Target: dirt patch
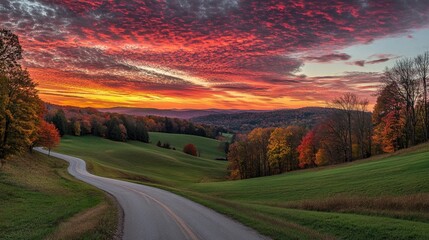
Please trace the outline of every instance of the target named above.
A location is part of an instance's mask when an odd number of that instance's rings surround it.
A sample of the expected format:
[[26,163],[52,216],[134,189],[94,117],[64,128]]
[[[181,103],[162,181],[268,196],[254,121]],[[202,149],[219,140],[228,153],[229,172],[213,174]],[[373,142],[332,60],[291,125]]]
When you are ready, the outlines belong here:
[[74,239],[91,230],[97,227],[102,216],[109,207],[107,203],[101,203],[95,207],[82,212],[75,215],[66,221],[60,224],[57,230],[46,239]]

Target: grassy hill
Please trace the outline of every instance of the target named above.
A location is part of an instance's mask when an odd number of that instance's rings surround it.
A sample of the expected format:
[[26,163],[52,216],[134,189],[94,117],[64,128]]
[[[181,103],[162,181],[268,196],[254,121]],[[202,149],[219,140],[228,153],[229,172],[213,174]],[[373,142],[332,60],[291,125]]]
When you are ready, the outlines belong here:
[[429,144],[421,145],[413,149],[400,152],[399,154],[379,156],[368,160],[318,169],[298,171],[275,176],[237,181],[225,181],[227,163],[203,158],[193,157],[176,151],[159,148],[151,144],[135,143],[119,143],[93,137],[66,137],[58,151],[81,157],[89,162],[90,170],[100,175],[131,180],[158,186],[183,195],[228,215],[275,239],[334,239],[338,238],[355,239],[427,239],[429,232]]
[[191,135],[181,134],[173,134],[157,132],[149,132],[150,142],[155,145],[159,140],[163,143],[169,143],[179,151],[182,151],[184,146],[189,143],[191,143],[195,145],[203,158],[213,159],[220,158],[218,157],[224,158],[225,154],[221,147],[221,142],[214,139]]
[[0,239],[102,239],[111,238],[115,233],[117,224],[116,211],[112,201],[106,198],[102,192],[71,177],[66,171],[67,163],[38,153],[33,153],[12,158],[0,171]]
[[[160,148],[153,144],[147,144],[135,141],[131,141],[126,143],[120,142],[115,142],[102,138],[89,136],[85,137],[80,137],[64,136],[58,151],[64,153],[80,157],[88,162],[88,166],[89,170],[97,174],[106,176],[139,181],[144,181],[162,185],[171,186],[208,181],[215,181],[224,180],[227,174],[226,170],[226,162],[222,161],[211,160],[203,157],[194,157],[183,153],[181,149],[176,150]],[[215,140],[200,137],[197,139],[215,142]]]

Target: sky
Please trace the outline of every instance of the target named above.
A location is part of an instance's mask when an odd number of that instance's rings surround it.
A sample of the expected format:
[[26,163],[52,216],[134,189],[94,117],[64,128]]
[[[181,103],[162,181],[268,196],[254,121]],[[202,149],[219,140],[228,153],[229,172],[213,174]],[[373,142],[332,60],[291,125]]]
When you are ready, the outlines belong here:
[[22,63],[29,71],[34,81],[38,83],[39,94],[44,101],[56,104],[96,108],[120,106],[171,109],[206,109],[210,108],[231,109],[279,109],[312,106],[325,106],[327,102],[347,92],[352,92],[374,104],[381,76],[386,67],[390,67],[400,58],[415,56],[429,50],[429,0],[293,0],[145,0],[8,0],[0,2],[0,28],[10,29],[18,35],[24,50],[24,59]]

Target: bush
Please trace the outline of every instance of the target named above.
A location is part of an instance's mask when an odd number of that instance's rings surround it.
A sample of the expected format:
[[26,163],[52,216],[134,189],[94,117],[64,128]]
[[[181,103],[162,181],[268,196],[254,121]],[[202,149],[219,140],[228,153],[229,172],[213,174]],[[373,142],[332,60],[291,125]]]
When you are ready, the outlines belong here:
[[197,149],[195,145],[191,144],[188,144],[184,146],[183,151],[185,153],[190,155],[197,156]]

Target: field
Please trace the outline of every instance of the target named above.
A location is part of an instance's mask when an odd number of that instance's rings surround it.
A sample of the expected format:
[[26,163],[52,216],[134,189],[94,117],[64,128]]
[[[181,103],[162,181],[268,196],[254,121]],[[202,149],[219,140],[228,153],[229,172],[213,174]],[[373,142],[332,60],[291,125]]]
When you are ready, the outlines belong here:
[[335,239],[339,238],[354,239],[427,239],[429,232],[429,145],[425,144],[393,155],[378,156],[369,160],[318,169],[298,171],[275,176],[237,181],[226,181],[226,163],[205,158],[192,157],[181,152],[159,148],[153,145],[135,142],[125,143],[112,142],[104,139],[89,137],[65,137],[58,151],[83,158],[89,162],[90,170],[97,174],[150,184],[176,192],[228,215],[256,229],[262,233],[275,239]]
[[105,239],[115,234],[117,224],[116,209],[111,199],[106,198],[102,192],[76,180],[66,172],[67,163],[38,153],[33,153],[15,157],[6,163],[0,171],[0,239]]
[[[208,159],[201,157],[194,157],[186,154],[179,150],[166,149],[158,147],[154,144],[149,144],[133,141],[126,143],[112,141],[96,137],[77,137],[65,136],[62,140],[60,147],[58,151],[67,154],[80,157],[88,162],[88,167],[91,172],[105,176],[131,180],[148,182],[154,184],[168,186],[180,186],[184,184],[224,180],[227,174],[226,170],[226,162]],[[211,139],[205,138],[186,135],[180,137],[190,137],[190,141],[196,138],[200,138],[201,142],[207,141],[217,143],[217,141]],[[184,139],[170,141],[171,143],[180,144],[180,142],[190,142]],[[213,146],[217,145],[212,143]]]
[[191,135],[177,134],[171,134],[156,132],[150,132],[149,135],[151,144],[156,144],[159,140],[163,143],[169,143],[179,151],[182,151],[184,146],[189,143],[194,144],[197,148],[198,152],[200,152],[201,157],[210,159],[223,158],[225,157],[225,153],[220,149],[221,142],[213,139],[196,136]]

